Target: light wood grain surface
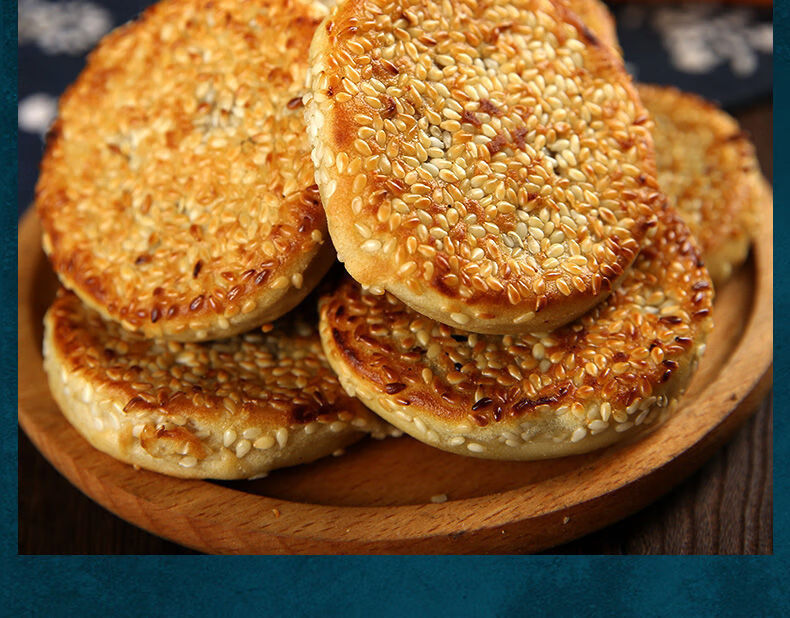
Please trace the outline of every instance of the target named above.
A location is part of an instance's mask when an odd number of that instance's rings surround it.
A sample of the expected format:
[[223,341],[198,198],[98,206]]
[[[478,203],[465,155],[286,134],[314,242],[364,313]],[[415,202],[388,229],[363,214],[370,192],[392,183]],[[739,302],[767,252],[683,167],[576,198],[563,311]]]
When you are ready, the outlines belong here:
[[[601,553],[765,553],[771,550],[770,508],[771,504],[770,443],[771,405],[766,400],[757,416],[739,432],[735,440],[698,474],[671,494],[638,514],[608,529],[554,550],[562,552]],[[132,528],[90,503],[53,472],[24,439],[20,437],[20,553],[153,553],[182,551],[177,547]],[[771,172],[770,149],[766,160],[766,128],[770,127],[770,109],[742,111],[741,119],[756,138],[768,176]]]
[[[769,396],[762,404],[756,415],[699,471],[666,496],[631,517],[583,538],[546,551],[555,554],[772,554],[772,403]],[[27,554],[192,554],[196,552],[148,533],[127,523],[94,503],[71,485],[36,451],[24,434],[19,435],[20,468],[37,481],[36,487],[20,489],[19,553]]]

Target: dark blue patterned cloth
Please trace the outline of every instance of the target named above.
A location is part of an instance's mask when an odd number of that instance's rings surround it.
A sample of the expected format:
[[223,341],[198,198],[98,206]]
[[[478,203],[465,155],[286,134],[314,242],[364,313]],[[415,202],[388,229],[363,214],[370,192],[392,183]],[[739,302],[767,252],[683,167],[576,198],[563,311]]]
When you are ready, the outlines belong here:
[[[703,3],[682,5],[665,4],[659,5],[620,4],[613,8],[618,24],[618,33],[629,71],[640,81],[673,85],[700,94],[729,108],[772,97],[772,12],[768,10],[729,6],[723,7]],[[57,98],[76,77],[84,64],[85,56],[108,30],[134,18],[150,3],[140,0],[71,0],[67,1],[19,0],[18,92],[19,96],[19,161],[18,206],[20,215],[31,202],[43,145],[43,136],[55,112]]]

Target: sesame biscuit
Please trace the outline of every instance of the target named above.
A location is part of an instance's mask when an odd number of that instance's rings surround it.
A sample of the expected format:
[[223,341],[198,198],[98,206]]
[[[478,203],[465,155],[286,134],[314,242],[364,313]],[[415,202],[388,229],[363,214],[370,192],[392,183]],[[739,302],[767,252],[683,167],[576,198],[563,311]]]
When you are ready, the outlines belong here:
[[350,280],[320,303],[320,334],[326,355],[345,389],[393,425],[423,442],[447,451],[484,458],[522,460],[564,456],[593,450],[653,427],[672,413],[696,366],[712,323],[712,284],[698,256],[696,244],[683,222],[667,209],[632,268],[609,298],[573,323],[551,333],[514,336],[479,335],[452,328],[415,313],[391,295],[374,296]]
[[606,297],[634,259],[661,200],[656,181],[648,118],[617,54],[593,36],[564,5],[546,0],[520,0],[508,4],[461,1],[350,0],[338,4],[318,29],[311,46],[310,91],[305,102],[317,179],[334,245],[349,274],[373,294],[389,292],[430,318],[474,332],[506,334],[547,330],[568,322]]
[[345,395],[323,354],[315,326],[297,311],[275,323],[273,330],[266,334],[257,331],[211,343],[189,343],[146,339],[102,318],[71,293],[62,289],[45,317],[44,364],[54,398],[69,421],[96,448],[127,463],[177,477],[228,479],[250,478],[276,468],[313,461],[362,438],[368,432],[383,438],[391,429],[355,399]]
[[653,134],[655,142],[659,185],[699,242],[705,261],[714,283],[722,284],[747,257],[760,211],[764,204],[772,202],[772,191],[762,176],[753,145],[740,128],[736,120],[712,104],[695,95],[684,93],[672,87],[638,85],[640,95],[654,121]]
[[75,84],[64,95],[42,164],[35,203],[44,228],[43,245],[62,283],[104,316],[147,336],[189,341],[227,337],[275,319],[297,304],[331,265],[334,256],[310,158],[302,107],[309,41],[327,8],[301,0],[260,0],[242,3],[229,0],[165,0],[101,40]]

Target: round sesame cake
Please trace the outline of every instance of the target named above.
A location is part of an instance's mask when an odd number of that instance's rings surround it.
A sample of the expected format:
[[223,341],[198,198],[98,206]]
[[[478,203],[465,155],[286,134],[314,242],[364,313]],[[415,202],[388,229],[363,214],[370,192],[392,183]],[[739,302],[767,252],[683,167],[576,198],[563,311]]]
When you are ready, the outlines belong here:
[[349,274],[374,295],[387,291],[434,320],[476,332],[504,334],[545,330],[565,324],[605,298],[633,261],[660,202],[647,116],[616,52],[599,41],[564,4],[543,0],[517,0],[508,4],[454,0],[363,0],[340,2],[319,27],[311,45],[310,93],[305,100],[317,179],[334,245]]
[[276,468],[313,461],[362,438],[367,432],[382,438],[393,430],[342,390],[322,351],[314,320],[298,311],[276,322],[271,333],[256,331],[224,340],[206,343],[149,340],[105,319],[79,301],[75,295],[62,289],[45,317],[44,364],[52,394],[68,420],[95,448],[130,464],[177,477],[229,479],[251,478]]
[[334,256],[310,158],[302,105],[308,49],[314,30],[328,10],[321,4],[298,0],[165,0],[146,11],[139,19],[108,34],[90,56],[86,68],[62,98],[41,168],[35,203],[44,229],[43,245],[62,283],[104,316],[145,335],[185,341],[227,337],[275,319],[299,303],[332,263]]
[[760,209],[772,200],[772,192],[762,176],[753,145],[740,128],[736,120],[712,104],[695,95],[684,93],[672,87],[639,85],[640,96],[654,120],[653,134],[655,142],[659,185],[699,242],[706,265],[715,284],[724,282],[747,257]]
[[320,302],[320,334],[326,355],[345,389],[393,425],[429,445],[455,453],[493,459],[522,460],[555,457],[586,452],[641,433],[672,415],[704,349],[704,341],[712,325],[712,285],[687,227],[668,209],[650,233],[648,242],[618,288],[605,301],[573,323],[550,333],[513,336],[480,335],[452,328],[416,313],[390,294],[375,297],[350,279]]

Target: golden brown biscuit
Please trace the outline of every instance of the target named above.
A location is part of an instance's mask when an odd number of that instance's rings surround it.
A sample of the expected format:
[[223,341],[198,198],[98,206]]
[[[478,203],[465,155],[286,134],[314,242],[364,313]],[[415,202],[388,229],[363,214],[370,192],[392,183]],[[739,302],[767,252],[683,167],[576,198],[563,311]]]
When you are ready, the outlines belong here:
[[554,332],[539,335],[503,336],[480,335],[451,328],[414,312],[391,295],[373,296],[350,280],[320,302],[320,335],[328,359],[347,391],[401,430],[428,444],[455,453],[493,459],[520,460],[565,456],[600,448],[654,426],[673,412],[696,366],[711,326],[712,286],[689,231],[671,210],[667,210],[631,269],[610,297],[578,320]]
[[616,52],[598,42],[566,7],[546,0],[520,0],[511,4],[394,0],[351,0],[338,4],[317,31],[311,46],[311,94],[305,99],[317,179],[334,244],[349,273],[373,293],[388,291],[428,317],[475,332],[512,333],[551,329],[568,322],[605,298],[635,257],[659,201],[647,116]]
[[383,438],[390,429],[355,399],[345,395],[325,359],[315,327],[295,312],[277,322],[270,333],[253,332],[211,343],[186,343],[149,340],[126,330],[83,305],[74,294],[62,290],[45,317],[44,364],[53,396],[68,420],[96,448],[127,463],[177,477],[228,479],[253,478],[276,468],[313,461],[362,438],[368,432]]
[[658,177],[660,186],[699,242],[708,269],[714,282],[723,283],[746,258],[753,236],[759,211],[772,201],[772,191],[762,176],[753,145],[740,128],[736,120],[712,104],[695,95],[684,93],[672,87],[639,85],[640,97],[654,119],[653,135],[655,140]]
[[184,340],[206,340],[242,332],[283,315],[307,294],[334,260],[309,152],[302,107],[309,41],[327,8],[301,0],[263,0],[241,3],[229,0],[165,0],[103,39],[75,84],[64,94],[42,166],[35,202],[44,228],[43,244],[62,282],[103,315],[147,336]]

